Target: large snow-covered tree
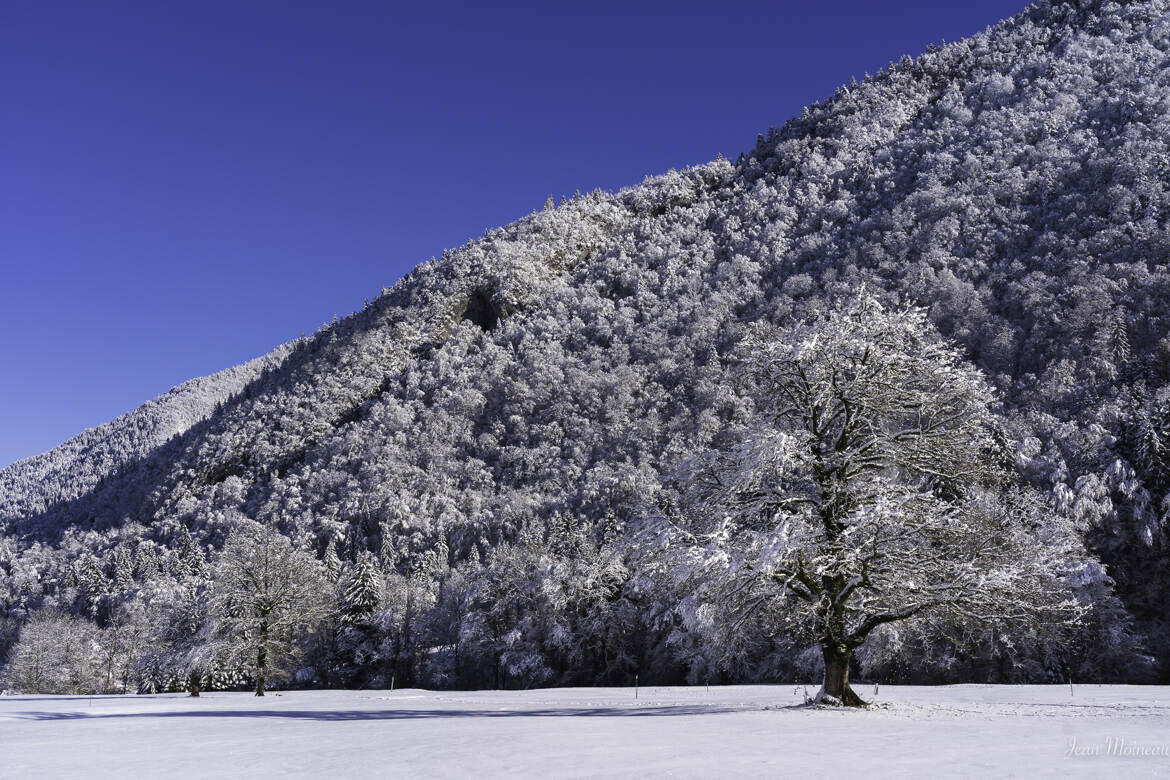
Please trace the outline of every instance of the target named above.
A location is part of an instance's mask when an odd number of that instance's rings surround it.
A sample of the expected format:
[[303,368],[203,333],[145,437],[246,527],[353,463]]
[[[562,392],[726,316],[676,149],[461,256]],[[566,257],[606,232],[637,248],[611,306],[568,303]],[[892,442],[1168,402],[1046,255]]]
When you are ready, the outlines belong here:
[[801,636],[820,646],[826,671],[820,698],[850,705],[864,704],[848,685],[851,654],[880,626],[915,619],[975,620],[1010,626],[1024,622],[1031,628],[1076,619],[1078,611],[1061,577],[1072,535],[1040,525],[1034,500],[1012,485],[991,407],[993,395],[982,377],[937,336],[920,310],[887,310],[865,293],[843,309],[787,331],[759,326],[745,341],[740,373],[756,403],[755,421],[735,448],[692,462],[686,502],[664,525],[670,542],[666,563],[698,586],[689,601],[699,609],[721,608],[733,635],[742,620],[762,618],[782,634]]
[[231,534],[218,557],[214,573],[214,591],[217,638],[227,646],[229,655],[251,665],[255,678],[257,696],[264,696],[268,676],[296,655],[298,632],[312,627],[327,615],[331,606],[320,562],[309,552],[296,546],[275,528],[244,520]]

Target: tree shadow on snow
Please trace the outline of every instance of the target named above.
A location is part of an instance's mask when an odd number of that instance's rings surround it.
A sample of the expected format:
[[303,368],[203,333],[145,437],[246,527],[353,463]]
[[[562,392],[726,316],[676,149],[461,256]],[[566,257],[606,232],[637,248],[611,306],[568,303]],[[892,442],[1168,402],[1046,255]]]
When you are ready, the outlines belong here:
[[54,702],[71,701],[87,701],[122,700],[126,699],[126,695],[122,694],[65,695],[52,694],[48,695],[19,694],[11,696],[6,696],[0,701],[9,702],[23,702],[50,701]]
[[123,713],[53,712],[25,712],[18,715],[20,719],[44,721],[89,720],[147,718],[264,718],[334,722],[463,718],[538,717],[659,717],[720,714],[761,709],[756,708],[680,705],[655,707],[617,707],[517,709],[403,709],[330,711],[326,710],[203,710]]

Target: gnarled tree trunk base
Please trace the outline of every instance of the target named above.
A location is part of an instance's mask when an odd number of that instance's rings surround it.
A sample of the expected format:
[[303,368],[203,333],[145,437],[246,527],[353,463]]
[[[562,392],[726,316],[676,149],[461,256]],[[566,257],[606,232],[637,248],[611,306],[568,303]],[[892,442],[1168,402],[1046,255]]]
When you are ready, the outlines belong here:
[[868,707],[869,703],[860,698],[851,688],[847,686],[844,691],[842,696],[836,696],[826,693],[823,686],[818,693],[809,703],[815,706],[852,707]]
[[849,667],[852,649],[842,644],[824,644],[822,649],[825,666],[824,682],[819,692],[812,702],[815,705],[855,707],[865,707],[869,704],[861,699],[852,689],[849,684]]

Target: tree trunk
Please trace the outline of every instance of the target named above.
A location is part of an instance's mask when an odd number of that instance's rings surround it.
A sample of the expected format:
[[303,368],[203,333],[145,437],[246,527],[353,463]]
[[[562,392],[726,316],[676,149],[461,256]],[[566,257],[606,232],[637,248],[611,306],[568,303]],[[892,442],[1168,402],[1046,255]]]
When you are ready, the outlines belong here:
[[857,707],[866,706],[865,702],[853,691],[849,684],[849,667],[852,651],[845,646],[840,644],[829,643],[822,646],[825,669],[824,682],[820,693],[817,698],[818,703],[825,702],[825,697],[830,697],[845,706]]
[[257,657],[256,696],[265,696],[267,645],[267,623],[262,622],[260,628],[260,642],[257,651]]
[[200,673],[196,671],[189,672],[189,688],[191,697],[200,697],[200,687],[201,677]]

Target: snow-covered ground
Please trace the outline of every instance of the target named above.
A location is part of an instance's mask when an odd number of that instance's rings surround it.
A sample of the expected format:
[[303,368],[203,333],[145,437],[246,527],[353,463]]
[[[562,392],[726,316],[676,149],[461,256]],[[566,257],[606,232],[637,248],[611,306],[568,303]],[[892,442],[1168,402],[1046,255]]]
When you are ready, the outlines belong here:
[[866,712],[802,708],[803,685],[677,688],[607,689],[557,689],[520,692],[340,691],[275,692],[262,699],[240,693],[209,693],[198,699],[175,695],[128,697],[0,697],[0,778],[297,777],[864,777],[1125,777],[1170,776],[1170,687],[1102,686],[980,686],[858,688],[877,705]]

